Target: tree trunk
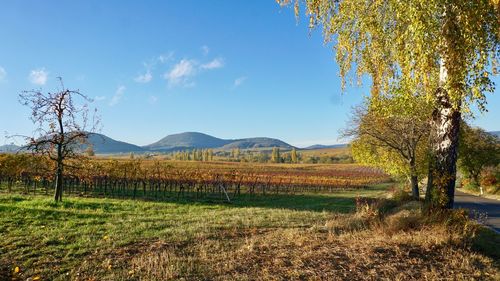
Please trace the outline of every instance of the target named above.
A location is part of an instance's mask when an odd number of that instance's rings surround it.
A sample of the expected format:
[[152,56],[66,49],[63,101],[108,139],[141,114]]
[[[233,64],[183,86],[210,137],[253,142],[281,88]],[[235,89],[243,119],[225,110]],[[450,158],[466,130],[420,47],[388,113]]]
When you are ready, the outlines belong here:
[[479,176],[479,172],[474,172],[472,173],[471,174],[471,175],[473,183],[474,184],[478,186],[480,185]]
[[460,121],[461,115],[459,109],[453,107],[446,92],[442,88],[437,93],[438,103],[437,108],[434,110],[431,125],[431,150],[428,179],[428,184],[425,201],[428,208],[448,209],[453,208],[456,176],[456,167]]
[[428,210],[433,209],[449,209],[453,208],[456,178],[456,166],[461,115],[460,109],[461,105],[461,100],[455,101],[451,100],[450,94],[459,95],[460,91],[463,91],[462,84],[465,80],[462,71],[464,69],[464,62],[463,55],[460,51],[461,39],[461,31],[457,23],[456,6],[452,3],[445,4],[441,29],[442,39],[442,44],[439,79],[439,86],[436,92],[435,108],[432,116],[430,138],[430,158],[428,180],[428,184],[425,203]]
[[62,165],[58,163],[58,166],[56,170],[56,181],[55,192],[55,196],[54,198],[56,202],[58,201],[62,201],[62,192],[63,178],[63,174]]
[[416,175],[412,175],[410,179],[411,186],[412,192],[412,196],[413,198],[418,200],[419,198],[419,194],[418,179]]
[[58,201],[62,202],[63,182],[63,162],[62,145],[58,145],[57,150],[58,156],[57,160],[56,175],[56,179],[55,194],[54,198],[57,203]]
[[418,179],[415,161],[415,159],[412,159],[410,162],[410,181],[412,192],[412,196],[413,198],[418,200],[420,195],[419,194]]

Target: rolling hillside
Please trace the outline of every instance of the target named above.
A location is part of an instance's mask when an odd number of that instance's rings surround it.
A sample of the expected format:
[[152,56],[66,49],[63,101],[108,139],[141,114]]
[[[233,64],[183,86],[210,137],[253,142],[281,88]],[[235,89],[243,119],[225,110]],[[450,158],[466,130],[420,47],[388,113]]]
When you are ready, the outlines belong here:
[[347,146],[347,144],[342,144],[326,145],[316,144],[304,148],[302,149],[312,150],[321,149],[338,148],[342,148]]
[[12,144],[6,144],[8,145],[4,145],[0,146],[0,153],[13,153],[18,152],[21,148],[22,147]]
[[276,139],[263,137],[256,138],[234,139],[236,140],[228,139],[221,139],[206,134],[195,132],[186,132],[184,133],[169,135],[155,143],[143,147],[144,149],[152,151],[169,151],[186,149],[209,148],[226,150],[238,148],[241,149],[267,148],[276,147],[287,149],[293,148],[294,147],[280,140]]
[[[132,144],[116,140],[102,134],[93,133],[89,135],[88,144],[82,144],[78,149],[84,152],[90,144],[96,154],[108,154],[127,153],[134,152],[138,153],[147,152],[167,152],[180,150],[201,149],[210,148],[224,150],[229,150],[237,148],[242,149],[257,149],[277,147],[284,149],[291,149],[294,147],[278,139],[263,137],[239,139],[222,139],[198,132],[186,132],[184,133],[169,135],[154,143],[142,147]],[[4,145],[0,147],[0,152],[6,153],[18,151],[20,147],[15,145]]]
[[[94,134],[90,134],[88,141],[92,146],[95,153],[100,154],[126,153],[133,152],[145,152],[145,149],[139,146],[124,142],[115,140],[102,134],[92,133]],[[82,150],[86,149],[87,145],[83,145]]]
[[184,133],[169,135],[154,143],[143,147],[148,150],[159,151],[163,151],[170,150],[178,148],[216,148],[221,147],[229,143],[231,141],[217,138],[206,134],[195,132],[186,132]]
[[[133,152],[137,153],[154,152],[166,152],[195,149],[204,149],[208,148],[221,150],[244,149],[262,149],[278,147],[287,151],[295,147],[278,139],[265,137],[261,137],[238,139],[223,139],[197,132],[185,132],[183,133],[169,135],[154,143],[144,146],[139,146],[125,142],[119,141],[102,134],[92,133],[89,138],[89,142],[96,154],[107,154],[128,153]],[[325,145],[317,144],[301,149],[303,153],[307,151],[321,151],[325,152],[332,148],[335,152],[342,151],[348,144]],[[13,153],[19,151],[22,147],[12,144],[9,144],[0,146],[0,153]],[[492,135],[500,136],[500,131],[490,131]],[[89,145],[85,144],[80,147],[83,152]]]
[[280,140],[271,138],[261,137],[256,138],[250,138],[235,140],[223,146],[221,149],[233,149],[237,148],[242,149],[249,149],[266,148],[277,147],[285,149],[292,149],[292,146]]
[[487,132],[497,137],[498,138],[500,138],[500,131],[489,131],[491,132]]

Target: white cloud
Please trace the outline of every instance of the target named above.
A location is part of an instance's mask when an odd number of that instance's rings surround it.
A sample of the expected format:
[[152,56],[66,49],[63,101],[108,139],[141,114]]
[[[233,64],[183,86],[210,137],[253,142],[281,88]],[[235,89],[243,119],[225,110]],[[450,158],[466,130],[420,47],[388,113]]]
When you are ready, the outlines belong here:
[[206,55],[204,56],[208,55],[208,54],[210,50],[208,46],[205,45],[201,47],[201,49],[203,53],[203,55]]
[[30,82],[37,85],[45,85],[47,81],[49,73],[49,72],[44,69],[46,68],[40,68],[31,71],[29,77]]
[[180,62],[173,66],[173,68],[168,72],[164,74],[164,79],[166,79],[171,86],[175,85],[182,84],[186,86],[192,85],[192,81],[191,83],[188,79],[196,74],[196,62],[193,60],[182,59]]
[[159,57],[158,55],[157,61],[161,63],[165,63],[173,58],[174,54],[174,52],[170,51],[172,52],[170,52],[166,54],[161,54]]
[[111,106],[113,106],[117,104],[122,98],[126,89],[126,87],[122,85],[118,87],[109,104]]
[[2,67],[0,65],[0,82],[2,81],[6,81],[7,74],[6,70]]
[[241,76],[243,77],[240,77],[234,80],[233,87],[235,87],[235,88],[243,84],[247,79],[247,77],[245,76]]
[[151,71],[148,69],[145,74],[138,75],[138,76],[134,78],[134,81],[140,83],[149,83],[152,79],[153,77]]
[[152,81],[153,79],[153,71],[159,63],[160,64],[164,64],[172,60],[174,56],[174,52],[172,50],[171,52],[163,54],[158,55],[160,56],[155,57],[143,62],[143,65],[145,69],[145,72],[140,71],[144,74],[140,74],[135,77],[134,76],[134,81],[138,83],[148,83]]
[[156,104],[158,100],[159,99],[155,96],[151,96],[148,98],[148,102],[151,104]]
[[224,62],[223,59],[219,58],[217,58],[207,63],[200,66],[200,69],[205,69],[209,70],[214,69],[221,68],[224,66]]

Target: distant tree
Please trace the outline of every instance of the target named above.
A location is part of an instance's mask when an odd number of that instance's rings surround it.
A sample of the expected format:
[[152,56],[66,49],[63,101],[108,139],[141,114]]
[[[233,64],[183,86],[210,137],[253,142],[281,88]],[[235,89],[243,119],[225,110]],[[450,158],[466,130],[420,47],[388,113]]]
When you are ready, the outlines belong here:
[[272,152],[271,158],[271,162],[276,163],[280,163],[281,161],[280,151],[278,147],[273,147]]
[[459,149],[459,168],[465,176],[471,180],[474,184],[479,185],[479,178],[483,169],[488,166],[497,166],[500,162],[500,143],[497,137],[479,128],[473,128],[462,122],[460,134],[461,134]]
[[214,154],[212,149],[210,149],[208,150],[209,156],[209,161],[213,161],[213,156]]
[[[352,152],[355,159],[359,162],[383,168],[387,172],[396,176],[404,176],[408,178],[411,186],[413,198],[419,198],[418,178],[427,172],[428,139],[429,135],[430,106],[424,100],[412,99],[401,101],[405,96],[398,95],[394,97],[383,97],[373,98],[363,106],[359,106],[354,109],[349,126],[344,132],[344,137],[355,137],[352,146]],[[377,102],[386,105],[384,110],[374,110],[372,106],[378,106]]]
[[[76,157],[80,154],[79,150],[83,142],[85,143],[90,133],[96,130],[98,120],[94,117],[89,122],[88,109],[88,103],[92,100],[77,90],[70,90],[65,88],[61,78],[59,78],[61,86],[61,90],[51,93],[43,93],[40,91],[24,91],[19,95],[20,101],[23,105],[27,106],[32,110],[31,119],[38,127],[35,132],[35,136],[27,137],[28,143],[27,148],[35,153],[46,155],[56,163],[55,182],[55,193],[54,197],[55,201],[62,201],[64,169],[66,159]],[[75,99],[80,99],[83,104],[75,105]]]
[[89,145],[85,151],[85,154],[90,157],[95,156],[95,153],[93,148],[92,145]]
[[269,155],[267,154],[269,153],[261,152],[258,155],[258,162],[263,163],[265,163],[269,161],[270,159]]
[[298,163],[298,159],[297,152],[295,148],[293,148],[291,152],[291,162],[294,163]]

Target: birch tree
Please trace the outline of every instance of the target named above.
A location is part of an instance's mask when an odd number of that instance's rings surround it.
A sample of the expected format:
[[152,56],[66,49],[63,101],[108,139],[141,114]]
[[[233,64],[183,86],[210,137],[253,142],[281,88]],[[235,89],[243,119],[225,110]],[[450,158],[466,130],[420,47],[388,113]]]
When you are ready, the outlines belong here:
[[431,151],[426,198],[426,205],[430,208],[444,209],[453,207],[456,175],[456,167],[460,122],[462,113],[469,111],[472,104],[476,105],[483,111],[486,101],[485,93],[493,91],[493,84],[489,77],[496,71],[496,62],[500,53],[499,34],[500,4],[498,0],[478,0],[474,1],[454,0],[414,0],[410,1],[390,0],[276,0],[282,5],[293,5],[296,15],[300,15],[302,6],[312,28],[322,27],[325,43],[333,43],[336,60],[339,64],[343,87],[354,78],[359,82],[363,74],[368,74],[371,78],[371,96],[383,95],[393,82],[403,80],[415,89],[424,88],[425,95],[433,104],[430,144]]

